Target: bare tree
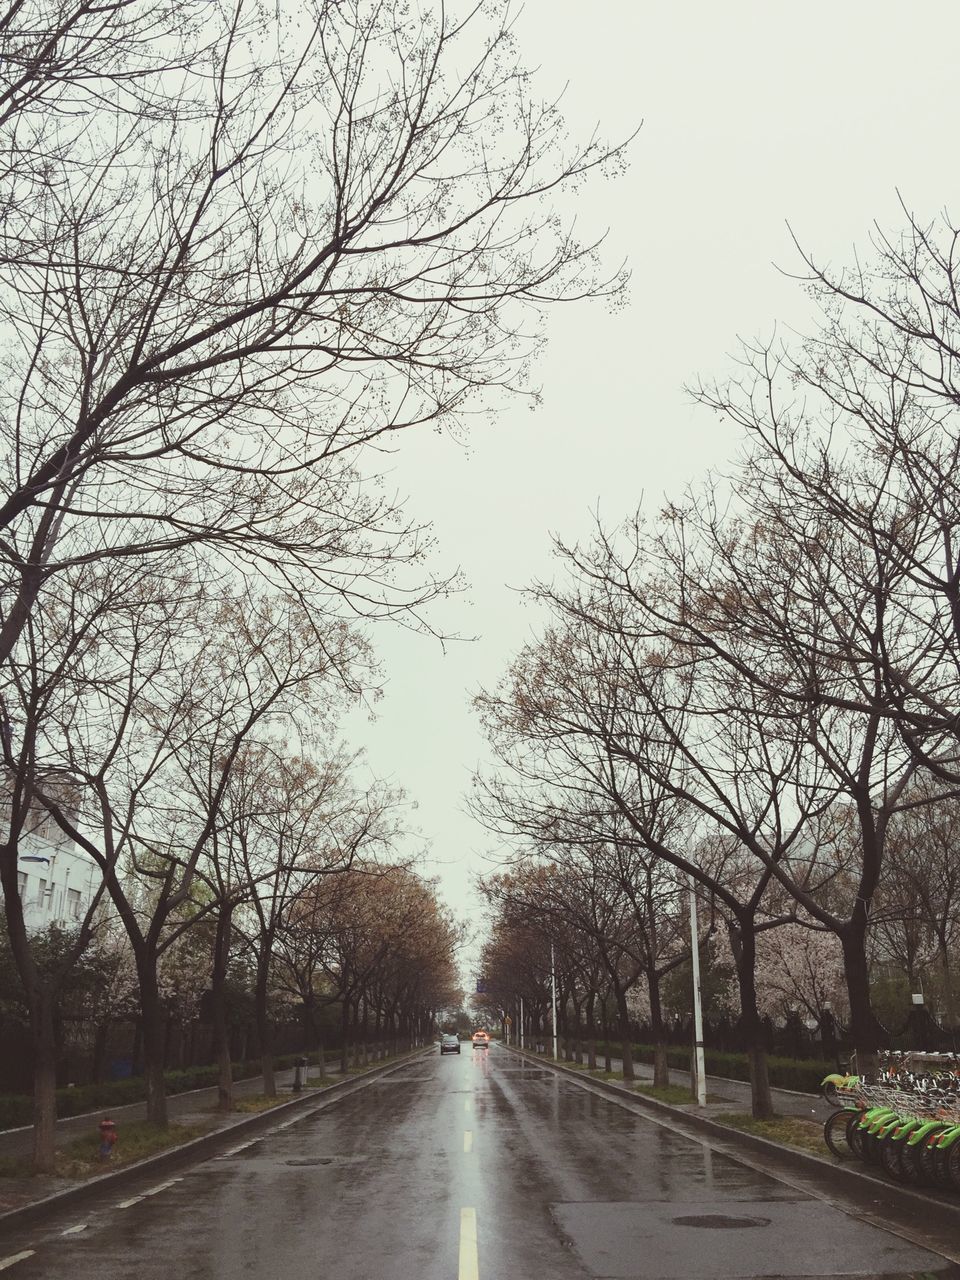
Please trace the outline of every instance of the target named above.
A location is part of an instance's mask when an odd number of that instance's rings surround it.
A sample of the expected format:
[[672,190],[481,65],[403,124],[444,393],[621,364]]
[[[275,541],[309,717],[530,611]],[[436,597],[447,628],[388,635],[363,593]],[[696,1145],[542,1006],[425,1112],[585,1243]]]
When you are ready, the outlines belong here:
[[872,945],[879,955],[894,959],[915,992],[923,981],[951,1025],[956,1025],[960,1011],[957,994],[957,958],[960,947],[960,859],[958,849],[960,810],[956,796],[925,777],[904,798],[906,803],[891,822],[887,840],[886,857],[871,923]]
[[[342,753],[320,763],[303,757],[283,757],[274,750],[261,749],[248,755],[234,780],[236,785],[225,840],[236,864],[246,903],[239,924],[255,966],[254,998],[265,1094],[272,1097],[276,1093],[270,996],[274,988],[277,953],[292,928],[323,933],[314,908],[320,879],[346,875],[356,859],[386,854],[396,834],[393,814],[399,798],[377,785],[360,794],[349,779],[350,760]],[[316,973],[324,951],[306,951]]]
[[[834,795],[799,725],[777,717],[776,708],[708,655],[697,658],[675,648],[669,635],[655,635],[641,595],[626,597],[612,573],[606,576],[602,552],[584,568],[571,556],[574,576],[569,586],[538,591],[558,622],[524,650],[498,692],[478,699],[497,752],[519,781],[509,805],[537,804],[535,786],[553,788],[565,798],[570,819],[581,824],[581,840],[595,839],[612,809],[640,849],[698,883],[725,906],[731,924],[741,1003],[741,1022],[750,1060],[755,1114],[773,1112],[755,986],[756,936],[781,921],[766,911],[765,901],[778,867],[797,854],[811,820]],[[698,840],[718,836],[737,864],[734,878],[723,861],[716,867],[692,855]],[[680,821],[663,822],[664,804],[679,810]]]
[[[595,243],[580,244],[554,213],[551,198],[621,155],[596,140],[570,148],[556,104],[537,102],[516,50],[508,7],[499,0],[484,0],[461,21],[445,9],[413,12],[397,0],[310,0],[302,24],[247,22],[240,4],[215,27],[200,83],[203,117],[184,127],[179,84],[170,85],[167,111],[146,112],[127,128],[107,106],[84,138],[82,179],[53,174],[43,193],[44,244],[0,274],[0,323],[10,335],[2,385],[2,427],[8,448],[1,514],[0,659],[10,653],[51,576],[80,560],[169,551],[197,540],[295,590],[323,613],[334,598],[363,613],[414,611],[438,584],[392,591],[389,571],[399,558],[418,559],[422,541],[393,500],[363,484],[376,454],[407,428],[462,419],[483,393],[520,391],[539,340],[541,314],[550,301],[619,291],[624,280],[598,281]],[[153,22],[150,6],[115,6],[119,18]],[[27,234],[13,208],[8,235]]]
[[[839,524],[790,500],[752,453],[736,476],[736,502],[723,503],[713,483],[690,492],[683,502],[669,507],[656,527],[648,530],[638,514],[628,522],[621,540],[600,531],[593,547],[568,552],[584,580],[631,603],[638,643],[668,643],[680,662],[726,671],[737,705],[750,708],[758,747],[779,752],[778,742],[793,738],[798,747],[781,778],[782,792],[809,795],[805,828],[788,859],[775,860],[763,841],[753,849],[810,920],[835,932],[843,945],[854,1043],[863,1066],[874,1056],[881,1034],[871,1011],[867,943],[870,907],[880,879],[889,822],[899,810],[920,762],[906,744],[884,670],[885,654],[897,653],[921,681],[936,668],[929,639],[895,603],[907,571],[902,563],[879,559]],[[846,889],[825,897],[824,885]]]
[[[56,1072],[55,1011],[72,971],[98,933],[98,920],[105,887],[97,887],[78,926],[52,963],[42,963],[42,942],[28,930],[18,882],[19,857],[24,836],[40,824],[61,842],[69,843],[84,798],[82,782],[73,771],[63,737],[85,727],[85,711],[94,717],[125,667],[114,655],[127,643],[140,609],[148,610],[151,590],[130,563],[108,576],[92,565],[75,575],[70,593],[55,608],[31,617],[15,654],[3,665],[2,736],[4,806],[0,866],[7,930],[30,1021],[34,1063],[34,1165],[45,1172],[53,1168]],[[51,804],[66,821],[59,825],[51,816]]]
[[[133,948],[139,980],[149,1119],[160,1124],[167,1122],[163,1073],[163,1011],[158,982],[159,959],[213,904],[197,902],[198,870],[217,826],[232,771],[246,743],[273,724],[303,714],[329,697],[330,664],[326,653],[311,648],[309,623],[272,601],[250,595],[202,595],[191,614],[183,601],[167,601],[138,615],[122,658],[127,662],[127,689],[111,684],[105,703],[94,690],[78,734],[61,725],[65,766],[86,792],[82,825],[73,823],[49,793],[42,798],[57,820],[94,859]],[[88,723],[97,709],[103,720],[95,736]],[[198,783],[208,802],[195,804]],[[351,641],[344,635],[343,666]]]

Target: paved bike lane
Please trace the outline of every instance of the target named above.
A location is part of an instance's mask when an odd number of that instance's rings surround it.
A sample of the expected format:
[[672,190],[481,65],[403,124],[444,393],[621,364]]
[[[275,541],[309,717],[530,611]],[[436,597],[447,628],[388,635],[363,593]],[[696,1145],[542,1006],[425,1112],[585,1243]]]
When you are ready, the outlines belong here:
[[[706,1114],[716,1111],[738,1111],[749,1112],[751,1108],[751,1090],[749,1082],[707,1075],[708,1104]],[[776,1110],[779,1115],[824,1121],[833,1109],[820,1096],[772,1087],[771,1092]],[[688,1088],[692,1085],[690,1071],[671,1068],[669,1072],[670,1084]],[[637,1082],[648,1084],[653,1083],[653,1067],[645,1063],[634,1063],[634,1070]],[[611,1058],[611,1069],[616,1074],[622,1074],[622,1061],[618,1058]],[[599,1055],[597,1064],[599,1069],[604,1070],[605,1059]],[[581,1065],[585,1065],[587,1057],[584,1053]],[[560,1059],[561,1065],[569,1065],[565,1059]]]

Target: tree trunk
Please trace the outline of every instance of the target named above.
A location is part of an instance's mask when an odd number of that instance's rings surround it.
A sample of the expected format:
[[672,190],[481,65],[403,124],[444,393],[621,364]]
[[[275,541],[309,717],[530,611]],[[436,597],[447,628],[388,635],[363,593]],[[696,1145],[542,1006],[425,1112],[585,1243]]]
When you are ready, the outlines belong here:
[[109,1021],[104,1021],[97,1024],[94,1038],[92,1062],[92,1082],[97,1085],[104,1082],[106,1071],[106,1054],[110,1025]]
[[662,1017],[662,1007],[660,989],[660,976],[655,967],[651,965],[647,972],[648,993],[650,1009],[650,1022],[654,1053],[654,1087],[662,1088],[669,1086],[669,1069],[666,1038]]
[[596,1029],[594,1005],[595,992],[588,992],[586,999],[586,1017],[588,1042],[587,1047],[587,1064],[589,1070],[596,1070]]
[[165,1027],[166,1020],[159,992],[155,963],[138,960],[138,973],[140,989],[142,1043],[144,1056],[144,1071],[148,1122],[163,1128],[168,1127],[168,1119],[164,1073]]
[[859,912],[843,931],[840,939],[843,951],[845,976],[850,1007],[851,1031],[856,1057],[857,1070],[862,1075],[876,1073],[878,1065],[879,1029],[873,1014],[869,988],[869,975],[865,950],[866,912]]
[[341,1033],[340,1056],[340,1072],[344,1077],[348,1072],[349,1065],[348,1052],[348,1040],[350,1016],[349,1000],[344,995],[341,1005]]
[[143,1068],[143,1036],[142,1021],[141,1017],[135,1017],[133,1027],[133,1043],[131,1051],[132,1073],[135,1076],[142,1074]]
[[752,1116],[757,1119],[771,1119],[775,1114],[769,1080],[766,1047],[763,1040],[762,1025],[757,1006],[755,981],[756,939],[753,917],[738,921],[737,927],[730,929],[731,945],[736,965],[741,1009],[741,1025],[745,1042],[750,1074]]
[[325,1059],[325,1043],[323,1030],[322,1009],[321,1014],[317,1021],[317,1046],[319,1073],[320,1082],[324,1082],[326,1078]]
[[232,905],[222,906],[217,922],[211,979],[211,1005],[214,1057],[218,1067],[218,1092],[217,1109],[222,1112],[232,1112],[234,1103],[233,1082],[229,1032],[226,1009],[226,977],[231,929]]
[[255,1002],[255,1015],[259,1042],[264,1096],[272,1098],[277,1096],[277,1091],[274,1062],[274,1041],[272,1021],[269,1016],[268,997],[269,972],[268,959],[269,953],[265,952],[258,962],[256,981]]
[[627,1006],[626,992],[619,988],[615,991],[618,1016],[618,1029],[621,1042],[622,1064],[622,1075],[624,1080],[629,1082],[635,1080],[629,1019],[629,1014]]
[[943,978],[943,1003],[944,1016],[943,1021],[946,1027],[953,1029],[957,1024],[957,1011],[955,1005],[955,997],[950,953],[945,941],[941,938],[939,944],[940,962]]
[[611,1051],[609,1019],[607,1009],[606,999],[605,996],[601,1003],[601,1026],[604,1043],[604,1047],[605,1073],[612,1073],[612,1055]]
[[34,1066],[33,1110],[33,1166],[37,1173],[53,1173],[55,1168],[56,1084],[57,1054],[53,1000],[47,992],[37,988],[30,1002]]

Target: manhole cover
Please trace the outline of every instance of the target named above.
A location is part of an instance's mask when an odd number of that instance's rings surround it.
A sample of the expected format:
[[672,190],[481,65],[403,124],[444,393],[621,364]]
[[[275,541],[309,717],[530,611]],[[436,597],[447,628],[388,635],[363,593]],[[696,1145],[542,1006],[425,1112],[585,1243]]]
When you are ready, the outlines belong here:
[[350,1165],[365,1162],[368,1158],[363,1155],[347,1155],[345,1156],[313,1157],[291,1158],[284,1161],[287,1166],[298,1167],[308,1167],[338,1165],[336,1166]]
[[702,1214],[676,1217],[672,1220],[674,1224],[691,1227],[718,1229],[739,1229],[757,1227],[769,1225],[771,1219],[760,1217],[743,1217],[718,1214]]

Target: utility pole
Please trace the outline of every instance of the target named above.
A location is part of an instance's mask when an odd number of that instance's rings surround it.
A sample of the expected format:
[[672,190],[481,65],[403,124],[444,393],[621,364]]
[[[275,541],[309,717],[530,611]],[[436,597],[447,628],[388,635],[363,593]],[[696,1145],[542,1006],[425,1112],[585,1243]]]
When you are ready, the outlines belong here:
[[554,945],[551,940],[551,975],[552,997],[552,1055],[555,1062],[558,1058],[557,1008],[556,997],[556,979]]
[[690,874],[689,879],[690,907],[691,948],[693,987],[694,1025],[694,1052],[697,1102],[700,1107],[706,1106],[706,1089],[702,1013],[701,985],[699,955],[697,905],[694,878]]

